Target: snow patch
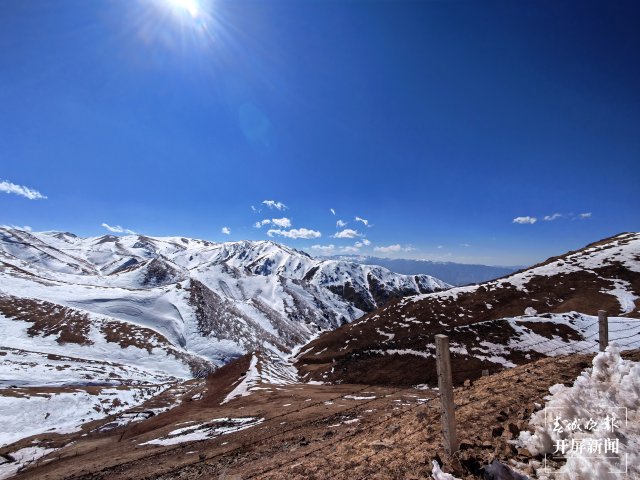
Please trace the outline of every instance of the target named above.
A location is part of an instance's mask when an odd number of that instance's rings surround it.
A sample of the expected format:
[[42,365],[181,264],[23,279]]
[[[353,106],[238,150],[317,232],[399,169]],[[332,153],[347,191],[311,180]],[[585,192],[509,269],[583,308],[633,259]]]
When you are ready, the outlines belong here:
[[249,368],[245,375],[240,382],[234,389],[233,391],[229,393],[221,403],[224,404],[240,396],[248,396],[250,393],[250,388],[256,385],[260,380],[260,375],[257,368],[258,358],[253,354]]
[[265,418],[251,417],[241,417],[237,418],[220,418],[214,419],[209,422],[180,428],[169,432],[167,437],[152,440],[139,444],[142,445],[173,445],[181,443],[204,440],[236,432],[256,426],[263,422]]

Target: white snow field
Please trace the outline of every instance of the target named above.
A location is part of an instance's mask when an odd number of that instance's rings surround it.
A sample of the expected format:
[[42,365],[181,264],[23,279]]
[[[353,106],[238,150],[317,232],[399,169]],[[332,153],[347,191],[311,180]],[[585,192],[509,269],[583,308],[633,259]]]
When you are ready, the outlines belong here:
[[133,387],[110,387],[100,388],[93,392],[81,389],[65,392],[46,392],[38,393],[28,392],[19,389],[13,392],[13,396],[0,395],[0,447],[21,439],[47,431],[62,433],[78,431],[81,424],[111,415],[132,407],[165,390],[169,385],[146,385]]

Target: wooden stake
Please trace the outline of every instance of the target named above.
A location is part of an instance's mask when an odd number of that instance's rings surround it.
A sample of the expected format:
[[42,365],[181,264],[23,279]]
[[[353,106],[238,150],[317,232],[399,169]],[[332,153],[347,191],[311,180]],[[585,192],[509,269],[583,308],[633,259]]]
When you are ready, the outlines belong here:
[[598,310],[599,328],[599,350],[604,352],[609,343],[608,336],[608,317],[607,312],[603,310]]
[[436,357],[438,380],[439,393],[442,405],[442,412],[441,417],[443,434],[445,442],[445,449],[450,455],[455,453],[458,448],[455,420],[455,408],[453,394],[451,368],[449,346],[449,338],[445,335],[439,334],[435,336],[436,350]]

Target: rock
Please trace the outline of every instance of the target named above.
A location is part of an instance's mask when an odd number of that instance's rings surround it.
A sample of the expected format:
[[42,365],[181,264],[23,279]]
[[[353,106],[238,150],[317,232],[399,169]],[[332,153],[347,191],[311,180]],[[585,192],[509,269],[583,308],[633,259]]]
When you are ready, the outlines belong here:
[[474,447],[474,443],[470,440],[466,439],[464,439],[459,442],[459,448],[461,451],[469,449]]
[[533,475],[534,473],[534,469],[532,465],[522,465],[522,463],[519,467],[523,472],[529,475]]
[[515,424],[511,423],[509,423],[507,428],[508,428],[513,438],[517,438],[519,436],[520,430]]
[[529,480],[528,478],[512,470],[507,466],[501,463],[496,460],[495,459],[492,463],[484,467],[483,467],[485,480]]
[[398,432],[399,430],[400,432],[401,426],[398,424],[392,424],[387,428],[387,432],[390,434],[393,434]]
[[469,388],[471,385],[471,381],[468,379],[467,378],[464,382],[463,386],[466,388]]
[[518,455],[529,458],[533,456],[532,455],[530,451],[528,449],[524,448],[518,448],[517,453],[518,451]]
[[381,450],[386,448],[390,448],[394,445],[394,441],[390,440],[378,440],[370,443],[370,446],[376,450]]
[[504,431],[504,427],[500,426],[501,425],[497,425],[492,428],[492,437],[500,437]]

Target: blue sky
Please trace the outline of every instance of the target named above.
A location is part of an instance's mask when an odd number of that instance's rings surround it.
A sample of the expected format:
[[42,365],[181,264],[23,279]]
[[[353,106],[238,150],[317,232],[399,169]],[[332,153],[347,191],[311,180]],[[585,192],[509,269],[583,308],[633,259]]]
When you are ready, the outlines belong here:
[[314,253],[329,252],[312,246],[335,246],[332,251],[522,266],[622,231],[640,228],[640,8],[637,2],[589,2],[438,1],[426,2],[352,1],[60,0],[4,0],[0,6],[0,191],[0,224],[29,226],[35,230],[68,230],[83,236],[109,233],[103,224],[150,235],[184,235],[214,240],[273,239]]

